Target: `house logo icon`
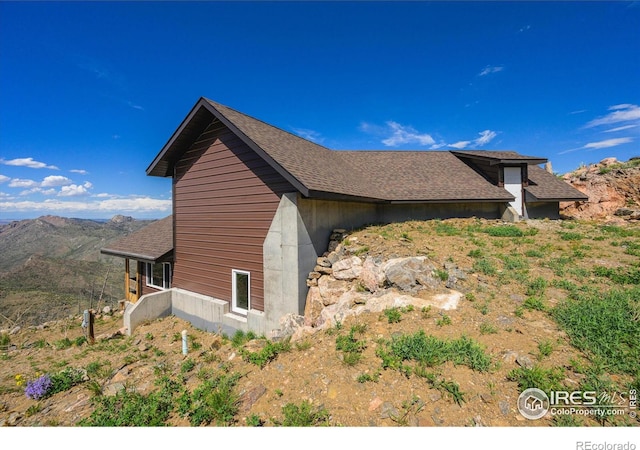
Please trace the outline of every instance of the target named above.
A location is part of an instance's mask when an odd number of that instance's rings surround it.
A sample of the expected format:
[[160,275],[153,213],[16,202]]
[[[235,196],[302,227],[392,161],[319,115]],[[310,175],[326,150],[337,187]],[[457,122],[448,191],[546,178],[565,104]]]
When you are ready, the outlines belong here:
[[526,418],[532,420],[540,419],[545,416],[549,409],[549,398],[545,392],[536,388],[529,388],[522,392],[518,398],[518,411]]

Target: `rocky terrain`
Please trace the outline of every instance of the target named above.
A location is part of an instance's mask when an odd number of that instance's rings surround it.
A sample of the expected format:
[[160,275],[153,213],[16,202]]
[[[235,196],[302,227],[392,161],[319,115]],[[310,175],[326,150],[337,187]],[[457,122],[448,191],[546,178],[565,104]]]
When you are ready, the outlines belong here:
[[574,171],[561,176],[564,180],[577,189],[589,196],[589,202],[566,203],[561,205],[561,211],[565,216],[578,219],[595,220],[604,220],[620,222],[627,220],[640,220],[640,157],[631,159],[626,162],[619,161],[613,157],[603,159],[597,163],[582,166]]
[[[439,426],[640,426],[628,407],[617,417],[547,416],[538,420],[526,420],[517,410],[517,398],[527,384],[575,390],[592,388],[627,393],[640,387],[638,334],[640,330],[640,225],[632,220],[619,224],[578,220],[533,220],[511,225],[495,221],[468,219],[400,223],[367,227],[360,230],[336,230],[328,250],[308,277],[310,289],[305,315],[284,317],[281,337],[273,342],[251,335],[222,336],[198,330],[174,316],[143,324],[129,336],[123,336],[121,312],[105,310],[96,316],[96,343],[87,343],[78,315],[38,326],[10,327],[0,332],[0,424],[7,426],[51,426],[104,425],[107,417],[126,418],[126,425],[194,426],[199,425],[264,426],[301,424],[356,427]],[[47,374],[60,377],[61,372],[80,374],[66,389],[37,400],[25,396],[25,383]],[[574,319],[585,322],[582,338],[571,324]],[[181,333],[186,329],[189,353],[183,355]],[[221,384],[233,389],[215,398]],[[601,322],[608,332],[598,331]]]

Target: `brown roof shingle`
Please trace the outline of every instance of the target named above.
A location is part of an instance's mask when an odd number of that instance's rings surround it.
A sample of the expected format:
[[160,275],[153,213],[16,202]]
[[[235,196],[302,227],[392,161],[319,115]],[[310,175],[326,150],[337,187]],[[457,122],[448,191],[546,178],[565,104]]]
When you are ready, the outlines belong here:
[[472,201],[511,201],[514,197],[504,189],[493,185],[450,152],[446,151],[337,151],[336,155],[352,168],[352,180],[364,184],[372,196],[394,202],[409,201],[421,202]]
[[173,250],[173,224],[172,215],[165,218],[154,222],[147,226],[131,234],[126,236],[106,247],[101,249],[101,253],[116,256],[134,259],[149,262],[156,262],[161,259],[168,257]]
[[525,187],[525,191],[532,195],[536,200],[543,201],[584,201],[588,200],[588,196],[575,189],[566,182],[558,178],[552,174],[541,168],[536,166],[530,166],[528,170],[529,179],[530,183],[528,187]]
[[[149,167],[146,173],[158,176],[170,176],[172,166],[186,149],[189,141],[195,140],[211,121],[219,119],[306,197],[325,197],[336,196],[384,202],[513,201],[513,196],[504,189],[494,185],[461,160],[470,158],[489,160],[491,164],[508,163],[527,163],[531,165],[547,162],[545,158],[531,157],[507,151],[335,151],[307,140],[216,102],[201,98]],[[580,193],[569,186],[565,190],[554,184],[549,189],[532,189],[532,195],[547,195],[563,193],[572,199]]]

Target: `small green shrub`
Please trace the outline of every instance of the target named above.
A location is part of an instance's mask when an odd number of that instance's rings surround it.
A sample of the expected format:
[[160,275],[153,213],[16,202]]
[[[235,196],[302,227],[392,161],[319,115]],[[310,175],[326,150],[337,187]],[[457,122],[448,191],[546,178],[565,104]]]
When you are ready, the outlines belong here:
[[526,295],[531,296],[538,295],[542,295],[545,291],[548,286],[548,282],[545,278],[541,277],[537,277],[528,283],[526,291]]
[[0,336],[0,345],[1,347],[5,347],[9,345],[11,343],[11,339],[8,333],[1,333]]
[[529,257],[530,258],[542,258],[544,257],[544,253],[539,250],[535,249],[530,249],[525,251],[525,256]]
[[468,254],[469,257],[475,258],[479,258],[483,256],[484,254],[483,250],[479,248],[477,249],[471,250]]
[[66,337],[62,339],[54,342],[54,345],[57,350],[61,350],[69,348],[73,345],[72,341],[68,338]]
[[531,368],[520,367],[509,372],[507,376],[507,380],[517,382],[521,391],[531,388],[537,388],[542,390],[548,394],[552,391],[562,390],[563,386],[561,382],[565,377],[563,368],[556,368],[546,369],[536,365]]
[[443,269],[436,269],[435,272],[436,277],[440,279],[441,281],[446,282],[449,278],[449,272]]
[[523,307],[530,310],[546,311],[547,309],[543,299],[540,297],[527,297],[523,303]]
[[494,334],[498,333],[498,330],[496,326],[487,322],[483,322],[480,326],[480,332],[482,335],[489,334]]
[[504,264],[504,269],[510,271],[523,271],[527,270],[529,266],[526,260],[522,256],[518,255],[505,255],[501,257]]
[[361,354],[366,348],[366,343],[355,338],[356,329],[353,327],[348,335],[344,335],[336,337],[336,350],[343,352],[343,362],[348,365],[356,365],[360,360],[362,355]]
[[330,416],[324,407],[314,408],[312,404],[306,400],[297,405],[293,403],[288,403],[282,407],[283,420],[274,422],[277,426],[294,427],[327,426],[329,425]]
[[265,422],[259,415],[255,414],[251,414],[251,415],[246,417],[246,424],[247,426],[256,427],[261,427],[263,426]]
[[191,402],[185,402],[189,406],[187,414],[192,426],[208,425],[212,423],[223,426],[229,426],[236,422],[235,417],[239,411],[240,397],[235,388],[240,375],[236,373],[232,374],[223,373],[205,381],[191,393]]
[[380,375],[381,375],[379,371],[376,371],[376,372],[372,374],[368,373],[363,373],[359,375],[358,376],[356,380],[360,383],[371,382],[378,382],[379,380]]
[[196,363],[192,359],[188,358],[182,362],[180,372],[183,374],[190,372],[195,367]]
[[393,308],[388,308],[383,311],[384,317],[385,315],[389,323],[396,323],[401,321],[401,317],[402,315],[400,309],[396,307],[391,307]]
[[452,322],[450,317],[449,316],[445,314],[441,314],[441,316],[440,318],[436,320],[436,325],[440,327],[447,325],[451,325]]
[[562,240],[569,241],[574,241],[581,240],[584,238],[581,234],[573,232],[558,232],[559,235]]
[[543,359],[544,357],[548,357],[553,351],[554,346],[552,342],[548,340],[544,340],[538,343],[538,350],[539,352],[538,359]]
[[453,236],[461,234],[461,231],[453,225],[449,223],[440,221],[436,221],[436,225],[435,229],[437,234],[440,235]]
[[394,335],[390,341],[382,341],[380,346],[376,347],[376,353],[383,361],[383,368],[388,368],[400,370],[404,361],[412,361],[431,367],[450,361],[457,365],[465,365],[480,372],[488,370],[490,363],[490,358],[478,343],[465,336],[455,340],[443,340],[427,335],[421,330],[413,334],[407,335]]
[[537,233],[537,229],[531,229],[529,233],[525,233],[524,231],[517,227],[513,225],[497,225],[495,226],[486,227],[483,231],[493,237],[521,237],[527,235],[533,235]]
[[291,347],[289,340],[278,342],[267,340],[265,346],[260,351],[254,352],[247,351],[245,348],[240,349],[243,359],[256,365],[262,368],[271,361],[275,359],[279,353],[290,351]]
[[391,414],[389,418],[393,421],[400,426],[409,426],[409,419],[410,415],[416,415],[424,408],[425,404],[420,398],[414,395],[410,401],[404,401],[401,406],[403,412],[400,414]]
[[497,269],[493,262],[487,257],[482,257],[484,258],[479,259],[474,262],[472,267],[475,272],[481,273],[485,275],[494,275],[497,273]]

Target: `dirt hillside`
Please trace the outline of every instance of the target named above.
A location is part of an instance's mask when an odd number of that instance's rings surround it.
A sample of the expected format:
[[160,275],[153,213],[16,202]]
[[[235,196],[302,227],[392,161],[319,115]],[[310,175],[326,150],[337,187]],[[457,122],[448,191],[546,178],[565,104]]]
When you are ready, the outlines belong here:
[[[253,336],[222,336],[204,332],[173,316],[141,325],[130,337],[118,334],[123,319],[118,312],[97,315],[95,344],[86,343],[79,316],[34,327],[6,329],[0,335],[0,426],[76,426],[82,423],[102,425],[108,412],[133,403],[138,395],[147,400],[134,413],[121,410],[109,417],[126,418],[128,425],[150,425],[154,419],[171,426],[209,425],[256,426],[288,425],[306,417],[306,424],[357,427],[382,426],[508,426],[519,427],[640,425],[638,419],[627,411],[617,417],[571,416],[547,416],[538,420],[527,420],[517,411],[517,400],[529,376],[537,383],[582,390],[595,383],[609,391],[627,392],[640,387],[637,339],[627,337],[638,330],[640,266],[640,224],[628,222],[621,225],[582,221],[525,221],[512,226],[495,221],[468,219],[390,224],[349,231],[344,243],[346,251],[363,259],[423,255],[435,267],[434,276],[446,277],[446,268],[454,265],[460,276],[456,288],[464,294],[456,309],[409,307],[351,316],[329,328],[307,334],[281,347]],[[579,346],[572,331],[559,323],[553,311],[573,298],[578,305],[622,288],[624,320],[615,350],[603,350],[592,343]],[[26,396],[24,381],[75,370],[82,375],[67,389],[36,401]],[[424,363],[391,358],[398,341],[418,346],[421,335],[441,349],[456,345],[464,350],[452,357],[425,356]],[[227,410],[206,395],[220,389],[220,383],[233,375],[233,392],[239,399]],[[188,331],[188,355],[182,355],[181,331]],[[219,406],[210,416],[202,416],[213,403]],[[168,385],[170,394],[151,396]],[[233,395],[216,397],[219,403]],[[152,409],[164,399],[163,408]],[[107,402],[118,397],[121,403]]]

